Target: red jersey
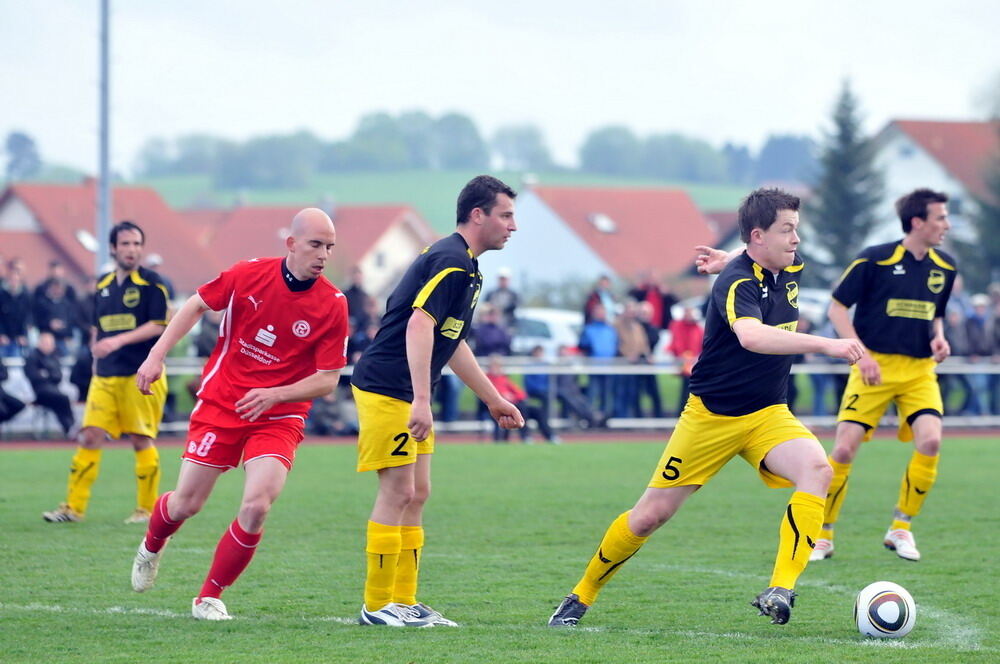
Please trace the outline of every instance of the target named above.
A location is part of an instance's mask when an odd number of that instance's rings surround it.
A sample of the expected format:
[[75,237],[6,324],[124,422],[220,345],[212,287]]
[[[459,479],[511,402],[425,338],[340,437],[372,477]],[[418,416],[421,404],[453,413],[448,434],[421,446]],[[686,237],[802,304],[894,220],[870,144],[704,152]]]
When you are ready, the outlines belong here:
[[[217,343],[204,368],[198,398],[234,415],[234,423],[240,421],[234,404],[252,388],[275,387],[294,383],[319,371],[336,371],[346,366],[347,323],[348,315],[346,297],[322,275],[307,290],[293,291],[286,285],[282,258],[263,258],[238,263],[198,289],[198,293],[210,309],[224,312]],[[304,419],[310,407],[310,401],[279,403],[261,415],[261,420],[293,417]]]

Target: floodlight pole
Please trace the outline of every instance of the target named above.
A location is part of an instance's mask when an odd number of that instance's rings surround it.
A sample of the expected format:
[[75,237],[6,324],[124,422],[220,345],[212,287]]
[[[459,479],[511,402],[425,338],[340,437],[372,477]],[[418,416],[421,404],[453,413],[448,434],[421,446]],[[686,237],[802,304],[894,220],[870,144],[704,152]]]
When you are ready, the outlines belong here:
[[109,49],[110,45],[109,20],[109,0],[100,0],[100,79],[99,122],[99,176],[98,176],[96,237],[98,248],[96,255],[95,275],[99,275],[102,268],[109,261],[109,250],[107,240],[110,229],[111,200],[110,189],[109,146],[109,90],[110,86],[109,75]]

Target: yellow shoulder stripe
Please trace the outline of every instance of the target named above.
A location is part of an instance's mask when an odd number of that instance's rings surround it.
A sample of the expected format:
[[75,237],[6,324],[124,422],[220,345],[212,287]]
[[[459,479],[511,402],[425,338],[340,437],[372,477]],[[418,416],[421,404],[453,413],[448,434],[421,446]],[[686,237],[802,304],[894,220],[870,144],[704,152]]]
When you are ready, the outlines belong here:
[[96,288],[98,290],[105,288],[110,285],[113,281],[115,276],[115,272],[113,271],[106,275],[97,283]]
[[868,258],[859,258],[854,261],[847,267],[838,280],[837,283],[843,282],[851,271],[853,269],[860,264],[868,261]]
[[763,268],[755,262],[752,265],[753,271],[755,276],[758,281],[763,282],[764,277],[763,272]]
[[157,283],[156,285],[162,292],[164,296],[165,300],[169,306],[170,299],[169,294],[165,286],[161,283]]
[[804,262],[803,262],[796,265],[792,265],[785,268],[784,267],[784,271],[793,273],[800,271],[804,268]]
[[734,281],[730,287],[727,295],[726,306],[727,318],[730,328],[737,319],[735,308],[735,299],[737,287],[742,283],[750,281],[749,277]]
[[453,267],[442,270],[429,280],[418,293],[412,305],[415,308],[422,308],[439,283],[449,274],[456,271],[460,272],[464,271],[463,268]]
[[881,261],[877,261],[877,265],[892,265],[901,261],[905,253],[906,249],[902,244],[897,244],[893,253],[889,258]]
[[938,252],[937,253],[932,247],[929,251],[929,255],[932,261],[940,267],[953,271],[957,269],[956,268],[943,259]]
[[147,286],[151,284],[139,275],[138,270],[131,272],[130,276],[131,280],[137,285],[142,286]]

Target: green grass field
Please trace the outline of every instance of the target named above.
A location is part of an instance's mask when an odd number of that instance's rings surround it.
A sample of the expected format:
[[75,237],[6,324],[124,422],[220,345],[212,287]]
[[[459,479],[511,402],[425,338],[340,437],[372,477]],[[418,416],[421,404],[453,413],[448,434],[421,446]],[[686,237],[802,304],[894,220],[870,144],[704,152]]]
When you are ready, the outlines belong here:
[[[86,523],[45,525],[39,514],[61,500],[71,449],[0,450],[0,661],[5,662],[656,662],[995,662],[1000,660],[996,562],[997,529],[996,438],[948,439],[937,487],[915,529],[924,561],[905,563],[880,545],[910,447],[886,440],[867,445],[852,477],[833,559],[808,568],[798,586],[799,601],[789,625],[773,627],[751,609],[748,601],[767,584],[776,544],[778,522],[789,492],[766,489],[744,462],[736,460],[683,508],[614,579],[576,631],[543,627],[553,608],[575,582],[609,522],[636,499],[661,451],[662,442],[546,445],[440,445],[434,461],[435,491],[428,508],[421,598],[463,624],[462,629],[400,630],[353,625],[361,603],[364,527],[374,490],[374,476],[355,474],[352,446],[304,445],[284,495],[274,507],[257,558],[225,598],[235,621],[214,624],[198,623],[189,618],[190,601],[203,580],[217,539],[236,511],[242,477],[239,471],[223,477],[205,511],[182,528],[166,553],[156,589],[140,596],[130,591],[129,569],[142,528],[122,525],[134,498],[131,451],[108,449]],[[915,631],[899,642],[866,640],[856,633],[851,617],[855,592],[874,580],[892,580],[909,589],[919,605]],[[164,446],[164,491],[173,486],[180,448]]]
[[[146,179],[137,183],[154,187],[172,206],[180,208],[200,205],[231,206],[240,196],[250,205],[291,205],[317,203],[329,195],[340,205],[357,204],[401,203],[412,205],[438,233],[447,233],[454,229],[455,197],[464,184],[478,173],[471,171],[404,171],[365,173],[322,173],[314,175],[308,184],[299,188],[278,189],[214,190],[210,176],[177,176]],[[569,172],[537,174],[538,182],[547,185],[643,187],[673,187],[684,189],[702,210],[736,209],[747,188],[739,186],[665,182],[661,180],[626,178]],[[494,173],[517,189],[522,189],[521,174],[512,172],[498,172]]]

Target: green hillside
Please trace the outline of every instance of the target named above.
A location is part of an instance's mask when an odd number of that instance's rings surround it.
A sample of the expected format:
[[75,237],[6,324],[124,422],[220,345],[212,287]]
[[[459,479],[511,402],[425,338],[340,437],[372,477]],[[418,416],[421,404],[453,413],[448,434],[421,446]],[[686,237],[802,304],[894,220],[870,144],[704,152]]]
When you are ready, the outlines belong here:
[[[477,173],[470,171],[404,171],[379,173],[317,174],[306,187],[292,189],[214,190],[209,176],[179,176],[147,179],[136,183],[152,186],[173,206],[179,208],[202,206],[231,206],[238,200],[254,205],[315,204],[331,199],[339,204],[405,203],[414,206],[438,232],[448,232],[454,224],[455,198],[462,185]],[[701,209],[735,209],[746,191],[744,187],[666,182],[650,179],[633,179],[564,172],[539,174],[536,180],[541,184],[564,185],[622,186],[627,187],[670,186],[685,189]],[[523,187],[521,173],[500,172],[496,174],[517,189]]]

